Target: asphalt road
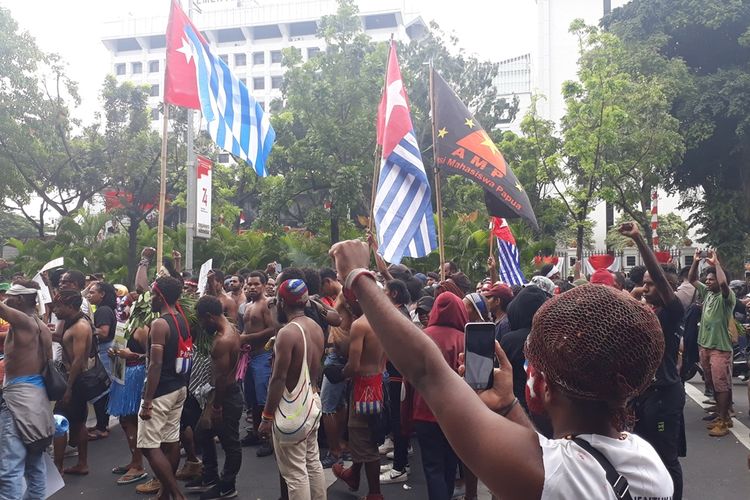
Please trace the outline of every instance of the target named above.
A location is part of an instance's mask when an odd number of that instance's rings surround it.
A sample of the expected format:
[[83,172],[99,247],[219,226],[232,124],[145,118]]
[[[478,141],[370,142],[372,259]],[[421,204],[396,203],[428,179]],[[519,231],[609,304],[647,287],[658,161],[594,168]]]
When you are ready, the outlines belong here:
[[[703,385],[699,382],[689,383],[685,415],[688,444],[688,456],[682,460],[685,480],[684,500],[714,499],[737,499],[750,497],[750,472],[748,468],[748,456],[750,452],[750,421],[748,414],[747,385],[735,379],[734,394],[736,415],[734,433],[722,438],[709,438],[702,418],[705,414],[701,407]],[[66,486],[51,498],[55,500],[70,500],[83,498],[102,499],[141,499],[146,498],[135,493],[134,486],[118,486],[114,483],[117,477],[110,473],[111,467],[128,462],[129,456],[125,439],[119,427],[114,427],[110,437],[105,440],[89,443],[89,463],[91,474],[85,477],[65,477]],[[255,457],[255,448],[243,448],[243,463],[237,486],[240,499],[276,500],[279,496],[278,475],[273,457],[259,458]],[[410,459],[412,474],[407,483],[383,486],[384,497],[391,499],[425,499],[427,495],[418,450],[415,445],[415,455]],[[329,498],[335,500],[352,500],[366,493],[364,476],[359,494],[352,493],[340,482],[336,482],[328,469]],[[75,459],[69,458],[65,463],[72,465]],[[485,491],[479,498],[489,498]]]

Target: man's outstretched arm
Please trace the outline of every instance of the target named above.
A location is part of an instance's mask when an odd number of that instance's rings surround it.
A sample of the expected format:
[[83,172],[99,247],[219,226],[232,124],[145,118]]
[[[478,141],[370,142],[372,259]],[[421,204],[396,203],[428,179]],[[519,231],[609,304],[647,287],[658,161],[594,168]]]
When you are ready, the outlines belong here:
[[[420,330],[394,307],[373,280],[362,276],[352,287],[369,322],[381,341],[391,361],[416,388],[432,410],[451,445],[461,459],[495,494],[507,500],[540,498],[544,482],[544,471],[541,451],[536,433],[490,411],[471,388],[448,366],[436,345]],[[368,247],[361,241],[349,241],[336,244],[331,251],[340,279],[345,279],[351,270],[367,266],[369,259]],[[465,429],[478,430],[467,433]]]

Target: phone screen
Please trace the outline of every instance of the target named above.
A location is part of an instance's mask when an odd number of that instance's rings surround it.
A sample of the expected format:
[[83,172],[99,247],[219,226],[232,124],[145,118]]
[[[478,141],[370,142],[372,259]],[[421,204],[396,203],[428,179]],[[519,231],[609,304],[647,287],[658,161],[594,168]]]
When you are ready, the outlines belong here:
[[489,322],[487,323],[468,323],[465,327],[465,367],[466,369],[464,377],[467,383],[475,390],[483,390],[492,387],[492,380],[495,356],[495,327],[494,323]]

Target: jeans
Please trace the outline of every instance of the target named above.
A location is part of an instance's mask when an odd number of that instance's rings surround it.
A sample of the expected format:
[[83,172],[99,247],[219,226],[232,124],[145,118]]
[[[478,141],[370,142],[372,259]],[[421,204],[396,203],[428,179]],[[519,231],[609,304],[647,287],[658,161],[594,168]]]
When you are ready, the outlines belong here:
[[199,423],[196,438],[203,452],[203,479],[219,479],[217,454],[214,436],[218,436],[220,442],[225,453],[225,460],[221,480],[223,484],[234,487],[236,477],[240,469],[242,460],[242,449],[239,436],[239,423],[243,410],[243,397],[238,385],[228,388],[229,392],[224,399],[222,407],[222,419],[221,423],[209,429],[203,428]]
[[653,387],[648,389],[634,401],[634,406],[636,422],[633,432],[643,438],[652,445],[663,462],[673,480],[674,486],[673,500],[682,500],[683,476],[681,466],[678,459],[684,438],[684,428],[683,411],[685,403],[685,394],[683,384],[676,383],[666,387]]
[[433,422],[415,421],[414,424],[421,453],[424,472],[428,490],[428,496],[430,500],[451,500],[453,493],[458,459],[438,424]]
[[399,471],[403,471],[408,464],[408,453],[409,437],[402,432],[401,425],[401,395],[402,381],[395,381],[391,379],[388,383],[389,388],[390,410],[390,426],[393,437],[394,449],[394,459],[393,468]]
[[[4,404],[0,404],[0,500],[17,500],[22,498],[26,500],[40,500],[46,498],[46,468],[43,455],[44,450],[33,453],[27,450],[21,439],[11,413]],[[25,493],[22,497],[22,477],[26,478],[27,488]]]
[[[272,351],[265,351],[260,354],[250,357],[248,365],[243,383],[246,393],[252,388],[252,392],[254,395],[254,404],[261,407],[265,405],[270,377],[272,372],[271,365]],[[248,404],[249,409],[252,406]]]
[[[347,401],[347,381],[333,383],[324,376],[322,381],[320,394],[323,414],[333,414],[346,405]],[[340,365],[342,366],[346,364],[346,359],[335,353],[328,353],[325,358],[324,363],[324,367],[335,365]]]

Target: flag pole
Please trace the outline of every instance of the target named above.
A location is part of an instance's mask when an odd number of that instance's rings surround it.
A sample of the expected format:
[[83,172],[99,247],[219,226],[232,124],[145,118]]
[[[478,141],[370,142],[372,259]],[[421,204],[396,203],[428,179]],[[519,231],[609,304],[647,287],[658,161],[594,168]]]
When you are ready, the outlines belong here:
[[169,104],[164,101],[162,137],[161,162],[159,201],[157,241],[157,258],[156,265],[157,271],[162,268],[163,260],[163,249],[164,223],[165,209],[166,187],[167,152],[169,109]]
[[444,265],[445,261],[443,221],[440,172],[437,166],[436,129],[434,91],[433,75],[434,71],[432,61],[430,60],[429,90],[430,100],[431,118],[433,146],[433,166],[435,182],[436,197],[438,225],[438,239],[440,263],[440,273],[441,281],[445,280],[445,272]]
[[[369,216],[368,221],[368,231],[372,234],[374,223],[374,215],[375,203],[377,192],[377,187],[379,179],[380,166],[381,162],[382,147],[380,144],[376,144],[374,155],[374,166],[371,193],[371,199]],[[394,37],[392,32],[390,39],[388,54],[386,61],[386,68],[381,96],[386,91],[391,49],[393,43]]]
[[492,226],[494,226],[494,222],[493,222],[490,228],[489,237],[489,258],[493,258],[493,246],[494,240],[495,238],[492,230]]

